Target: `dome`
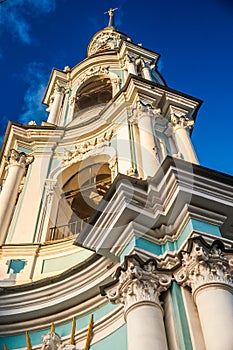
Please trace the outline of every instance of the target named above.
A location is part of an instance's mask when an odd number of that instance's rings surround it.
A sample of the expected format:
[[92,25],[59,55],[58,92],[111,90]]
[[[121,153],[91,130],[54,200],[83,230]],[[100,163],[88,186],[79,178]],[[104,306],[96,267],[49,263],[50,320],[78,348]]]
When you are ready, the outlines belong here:
[[88,46],[87,53],[87,57],[91,56],[100,52],[111,50],[117,50],[120,46],[123,40],[131,41],[131,38],[115,29],[114,27],[107,27],[102,30],[96,33],[91,40]]

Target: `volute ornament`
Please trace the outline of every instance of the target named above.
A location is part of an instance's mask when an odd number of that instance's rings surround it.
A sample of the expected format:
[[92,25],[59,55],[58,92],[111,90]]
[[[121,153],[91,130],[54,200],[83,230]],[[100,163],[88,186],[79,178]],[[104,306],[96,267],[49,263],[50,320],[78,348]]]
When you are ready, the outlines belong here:
[[174,113],[172,113],[171,116],[171,123],[172,123],[174,127],[181,127],[186,129],[190,129],[193,128],[194,124],[194,120],[188,118],[187,116],[183,115],[179,116]]

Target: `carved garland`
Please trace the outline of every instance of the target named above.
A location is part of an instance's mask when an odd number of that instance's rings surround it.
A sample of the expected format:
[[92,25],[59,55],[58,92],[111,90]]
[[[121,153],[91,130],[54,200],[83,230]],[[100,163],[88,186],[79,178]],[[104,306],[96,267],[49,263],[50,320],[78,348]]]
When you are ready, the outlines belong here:
[[73,151],[65,149],[64,151],[64,155],[62,165],[65,166],[70,165],[75,162],[80,161],[89,156],[102,152],[103,148],[108,147],[110,147],[110,141],[113,135],[113,130],[108,136],[106,132],[100,139],[96,138],[92,143],[88,141],[79,146],[75,145]]

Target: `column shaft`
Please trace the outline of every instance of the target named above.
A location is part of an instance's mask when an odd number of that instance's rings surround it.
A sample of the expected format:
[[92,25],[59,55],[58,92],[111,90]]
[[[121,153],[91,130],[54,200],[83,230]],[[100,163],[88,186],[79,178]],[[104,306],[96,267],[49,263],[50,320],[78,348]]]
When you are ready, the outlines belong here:
[[174,128],[174,132],[178,150],[178,152],[182,153],[184,159],[192,163],[197,164],[198,164],[198,161],[193,147],[189,136],[186,128],[179,125],[176,125]]
[[232,330],[233,320],[233,282],[232,284],[233,268],[232,249],[226,250],[223,244],[220,240],[215,240],[211,245],[207,244],[202,237],[194,237],[189,242],[188,252],[183,250],[182,255],[182,266],[175,276],[178,282],[184,285],[191,287],[193,296],[197,307],[205,344],[207,350],[231,350],[233,345],[233,334]]
[[155,304],[151,304],[144,302],[145,303],[135,305],[135,307],[130,308],[127,313],[127,320],[128,342],[128,350],[140,350],[144,349],[157,350],[167,350],[167,344],[164,325],[163,320],[163,316],[162,311],[160,306]]
[[151,78],[150,69],[147,67],[143,67],[142,71],[143,73],[144,78],[151,81],[152,79]]
[[207,288],[203,288],[196,293],[196,297],[195,299],[199,315],[203,333],[206,346],[206,350],[217,350],[221,349],[226,350],[231,350],[233,346],[233,334],[232,330],[233,320],[233,297],[232,293],[224,288],[224,286],[216,287],[205,286]]
[[11,220],[18,193],[19,186],[21,182],[25,169],[24,165],[20,164],[14,164],[9,166],[8,174],[0,196],[0,246],[4,243],[9,225]]
[[158,162],[156,158],[155,144],[153,132],[152,127],[152,123],[151,114],[149,113],[143,113],[143,114],[139,119],[138,123],[140,138],[140,142],[142,158],[142,164],[144,175],[145,178],[149,176],[153,176],[158,168]]
[[53,124],[57,124],[58,122],[58,117],[62,102],[64,93],[64,89],[62,86],[58,85],[57,85],[55,89],[54,95],[54,99],[51,107],[48,119],[48,122]]

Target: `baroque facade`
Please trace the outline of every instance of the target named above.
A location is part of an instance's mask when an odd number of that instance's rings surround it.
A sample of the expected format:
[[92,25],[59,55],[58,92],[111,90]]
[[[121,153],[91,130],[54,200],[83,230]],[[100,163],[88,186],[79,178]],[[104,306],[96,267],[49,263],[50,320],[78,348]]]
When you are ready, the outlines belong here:
[[159,54],[134,43],[131,38],[114,27],[113,9],[109,9],[109,25],[94,35],[88,46],[86,58],[74,67],[53,70],[42,102],[47,105],[48,119],[39,125],[32,121],[25,125],[9,122],[1,153],[0,174],[1,181],[0,208],[1,267],[0,274],[0,346],[4,349],[55,349],[168,350],[231,350],[233,342],[231,327],[233,323],[233,248],[232,244],[233,224],[233,180],[231,176],[202,167],[199,163],[191,142],[190,137],[201,101],[167,86],[157,67]]

